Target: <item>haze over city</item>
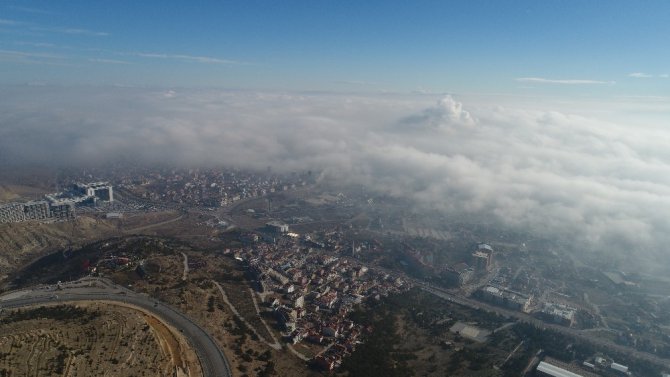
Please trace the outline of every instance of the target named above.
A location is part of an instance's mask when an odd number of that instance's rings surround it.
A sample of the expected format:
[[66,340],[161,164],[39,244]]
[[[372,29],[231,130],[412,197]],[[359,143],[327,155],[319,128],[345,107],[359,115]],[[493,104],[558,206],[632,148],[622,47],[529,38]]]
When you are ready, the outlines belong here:
[[610,248],[624,254],[645,254],[663,261],[670,231],[666,218],[670,205],[667,117],[670,111],[667,48],[669,7],[663,2],[528,2],[510,4],[483,2],[456,4],[446,2],[343,4],[333,2],[270,4],[263,2],[204,3],[200,6],[123,3],[93,4],[86,2],[4,2],[0,28],[0,57],[2,90],[0,156],[6,165],[63,165],[108,161],[127,155],[148,163],[213,164],[292,170],[312,169],[351,182],[364,183],[393,195],[410,197],[430,207],[487,214],[502,221],[561,236],[577,235],[590,248]]
[[[121,236],[173,237],[182,225],[188,237],[208,239],[207,247],[246,263],[266,251],[264,246],[250,251],[236,244],[267,241],[267,248],[331,248],[376,267],[405,273],[390,294],[403,294],[412,285],[435,294],[429,284],[446,284],[451,300],[478,300],[489,288],[513,289],[503,283],[527,275],[542,283],[520,285],[528,300],[522,312],[542,311],[549,293],[573,298],[565,307],[586,312],[594,321],[570,319],[568,328],[618,333],[616,343],[665,358],[655,329],[633,341],[632,316],[602,313],[593,292],[575,294],[571,284],[599,287],[605,281],[654,295],[645,278],[663,279],[670,271],[670,128],[670,2],[548,0],[544,1],[205,1],[201,2],[113,1],[4,1],[0,3],[0,203],[12,219],[78,224],[57,242],[31,254],[22,263],[50,252]],[[479,273],[474,282],[444,283],[464,263],[463,271]],[[263,233],[267,226],[289,233],[283,221],[300,229],[282,241]],[[126,263],[145,263],[122,254],[136,241],[109,242]],[[388,252],[377,259],[357,256],[356,244]],[[172,242],[141,239],[137,244],[178,249]],[[469,258],[476,253],[488,254],[484,273]],[[42,177],[42,187],[27,188],[25,176]],[[553,275],[583,279],[553,286]],[[103,199],[90,187],[109,190]],[[58,203],[61,216],[49,212]],[[659,313],[668,300],[655,303]],[[165,231],[142,233],[147,227]],[[186,282],[188,258],[183,261]]]

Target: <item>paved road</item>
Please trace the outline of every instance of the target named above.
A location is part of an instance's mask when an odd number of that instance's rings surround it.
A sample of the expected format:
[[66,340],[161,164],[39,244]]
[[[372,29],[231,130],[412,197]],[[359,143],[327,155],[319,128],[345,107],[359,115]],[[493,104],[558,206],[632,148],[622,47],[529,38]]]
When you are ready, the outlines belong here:
[[627,354],[665,368],[670,368],[670,360],[666,359],[644,352],[639,351],[629,347],[614,343],[602,338],[595,337],[587,331],[570,328],[554,324],[544,322],[525,313],[509,310],[472,299],[456,295],[450,292],[436,287],[419,284],[424,290],[437,296],[460,305],[483,310],[500,314],[510,318],[515,318],[522,322],[528,323],[540,328],[548,328],[566,335],[592,344],[597,346]]
[[123,289],[115,288],[79,286],[57,291],[48,291],[40,289],[12,293],[8,295],[0,296],[0,308],[13,308],[52,303],[80,301],[103,301],[117,303],[131,304],[147,311],[181,331],[188,340],[195,350],[200,362],[205,377],[232,377],[228,361],[211,336],[203,329],[183,314],[146,296],[133,293]]
[[385,272],[393,276],[399,276],[427,292],[459,305],[495,313],[533,325],[538,328],[548,328],[563,334],[603,348],[613,350],[621,353],[630,355],[640,360],[644,360],[664,368],[670,368],[670,359],[666,359],[649,353],[640,351],[630,347],[615,343],[606,339],[593,336],[592,331],[588,330],[579,330],[545,322],[525,313],[510,310],[473,299],[427,283],[419,279],[414,278],[398,272],[378,266],[374,266],[375,269]]
[[160,222],[142,226],[130,229],[123,230],[124,233],[128,234],[132,234],[140,232],[149,229],[162,226],[165,225],[181,220],[185,215],[183,212],[180,216],[166,220]]

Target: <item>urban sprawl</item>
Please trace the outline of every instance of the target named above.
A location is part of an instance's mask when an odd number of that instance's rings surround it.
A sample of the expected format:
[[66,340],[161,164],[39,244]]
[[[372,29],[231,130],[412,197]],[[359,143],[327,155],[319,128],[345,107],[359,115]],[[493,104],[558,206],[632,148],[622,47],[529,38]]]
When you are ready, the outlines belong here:
[[[209,226],[228,226],[229,219],[219,219],[215,211],[241,203],[244,199],[265,198],[263,209],[247,209],[245,214],[264,223],[262,227],[241,230],[240,237],[243,247],[227,249],[223,252],[245,266],[249,279],[254,282],[258,297],[274,314],[285,342],[294,345],[304,341],[322,347],[311,363],[324,371],[336,369],[347,355],[351,354],[373,329],[353,321],[347,316],[357,305],[417,287],[467,303],[475,301],[506,311],[516,312],[549,324],[561,326],[575,333],[587,327],[586,322],[610,332],[613,344],[663,356],[661,348],[648,348],[642,335],[636,338],[630,328],[621,321],[607,323],[597,305],[588,302],[589,296],[571,293],[569,283],[560,282],[560,263],[545,268],[557,276],[554,282],[546,278],[531,263],[523,264],[515,254],[494,250],[495,243],[476,242],[455,261],[438,265],[417,247],[406,244],[403,264],[428,271],[441,278],[441,287],[402,272],[364,261],[360,253],[382,253],[383,245],[374,236],[364,241],[349,237],[340,224],[314,231],[293,229],[294,225],[308,223],[313,215],[293,212],[283,217],[273,212],[273,194],[309,188],[316,181],[311,172],[279,175],[271,172],[255,173],[236,170],[157,169],[118,174],[109,182],[73,183],[67,191],[47,195],[41,200],[0,205],[0,222],[72,220],[75,216],[75,208],[104,208],[108,218],[120,217],[123,212],[196,209],[202,213],[213,213]],[[627,367],[599,354],[574,366],[549,358],[537,359],[534,369],[537,375],[560,377],[600,374],[618,376],[632,375]],[[589,280],[595,288],[619,295],[640,291],[646,282],[613,269]],[[663,316],[661,303],[651,300],[650,309],[637,315],[638,333],[655,331],[646,318]],[[403,236],[407,239],[429,240],[444,237],[445,230],[429,230]],[[402,234],[403,228],[382,227],[380,217],[377,228],[368,227],[372,233],[390,237]],[[341,203],[346,208],[346,194],[330,196],[332,208]],[[477,327],[459,322],[457,331],[467,337],[467,329],[477,332]],[[117,187],[123,198],[116,204],[112,184]],[[365,199],[364,203],[373,207],[373,199]]]

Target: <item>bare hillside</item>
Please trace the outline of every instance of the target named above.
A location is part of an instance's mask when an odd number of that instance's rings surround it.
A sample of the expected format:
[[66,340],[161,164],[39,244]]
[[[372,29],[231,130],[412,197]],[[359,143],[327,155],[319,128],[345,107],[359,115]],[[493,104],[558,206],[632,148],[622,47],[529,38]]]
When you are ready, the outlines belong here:
[[0,375],[51,376],[106,376],[111,374],[117,376],[201,376],[196,356],[184,338],[176,331],[151,315],[128,307],[98,303],[72,305],[47,306],[10,312],[2,318],[3,333],[0,337],[0,350],[3,356],[0,361]]
[[0,224],[0,280],[10,271],[23,264],[40,256],[46,252],[66,247],[70,245],[77,246],[98,238],[111,235],[117,229],[108,222],[98,221],[92,218],[82,216],[71,222],[49,223],[30,222],[20,223]]
[[49,191],[48,190],[36,187],[30,186],[16,185],[0,184],[0,204],[13,201],[27,200],[31,200],[40,198]]

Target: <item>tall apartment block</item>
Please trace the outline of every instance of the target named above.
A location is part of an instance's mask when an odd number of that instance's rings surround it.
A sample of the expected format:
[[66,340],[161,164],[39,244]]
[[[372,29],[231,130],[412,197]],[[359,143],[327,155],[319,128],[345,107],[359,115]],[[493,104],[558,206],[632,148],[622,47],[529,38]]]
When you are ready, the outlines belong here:
[[0,205],[0,223],[18,222],[32,220],[65,220],[75,218],[75,207],[78,205],[95,205],[98,200],[109,202],[113,202],[113,190],[112,186],[105,182],[86,183],[76,183],[70,191],[45,195],[46,200],[37,200],[24,203],[11,203]]

